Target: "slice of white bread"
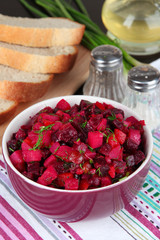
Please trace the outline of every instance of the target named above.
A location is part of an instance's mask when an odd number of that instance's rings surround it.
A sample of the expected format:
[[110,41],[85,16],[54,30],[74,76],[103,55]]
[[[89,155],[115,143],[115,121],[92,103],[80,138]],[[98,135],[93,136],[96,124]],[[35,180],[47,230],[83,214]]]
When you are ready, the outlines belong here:
[[85,25],[80,24],[77,22],[72,21],[66,18],[53,18],[49,17],[45,18],[28,18],[16,17],[8,16],[0,14],[0,41],[28,46],[37,47],[65,46],[72,45],[77,45],[80,43],[84,33]]
[[35,73],[60,73],[65,72],[71,69],[74,63],[77,56],[78,51],[77,47],[71,46],[58,47],[44,48],[39,48],[27,47],[19,45],[4,43],[5,42],[0,42],[0,64],[3,64],[11,67],[17,69],[24,71]]
[[31,73],[25,72],[2,65],[0,65],[0,97],[6,99],[18,102],[26,102],[35,100],[39,98],[44,95],[47,91],[51,83],[54,76],[53,74],[45,74]]
[[7,99],[0,98],[0,124],[4,123],[7,120],[14,114],[18,105],[19,104],[14,101],[6,100]]

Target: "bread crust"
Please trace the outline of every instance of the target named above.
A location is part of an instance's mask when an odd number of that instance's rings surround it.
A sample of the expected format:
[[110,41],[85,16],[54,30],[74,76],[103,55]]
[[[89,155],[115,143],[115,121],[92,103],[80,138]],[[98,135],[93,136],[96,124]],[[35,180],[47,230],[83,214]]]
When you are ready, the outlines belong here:
[[34,54],[23,52],[18,51],[13,49],[8,49],[10,48],[0,46],[0,64],[6,65],[13,68],[28,72],[37,73],[60,73],[65,72],[69,70],[73,67],[75,61],[78,53],[78,51],[77,47],[73,47],[75,51],[71,54],[67,54],[67,55],[63,54],[54,56],[50,56]]
[[0,82],[0,95],[2,98],[18,102],[26,102],[33,101],[43,96],[47,91],[51,83],[54,76],[52,73],[47,80],[36,83],[30,82],[17,82],[6,80]]
[[[78,28],[52,28],[50,27],[46,28],[32,27],[14,26],[8,25],[4,23],[5,24],[0,24],[0,41],[3,41],[8,43],[17,44],[25,46],[36,47],[42,47],[61,46],[77,45],[81,42],[85,29],[85,25],[79,24],[78,22],[77,27]],[[73,22],[71,20],[67,19],[67,21]],[[17,21],[20,21],[19,18],[17,18]],[[59,19],[64,19],[65,22],[65,18],[61,18]],[[57,19],[58,22],[58,18],[54,18]]]
[[2,124],[10,118],[15,112],[17,108],[18,104],[17,102],[13,102],[13,104],[8,108],[2,112],[0,112],[0,124]]

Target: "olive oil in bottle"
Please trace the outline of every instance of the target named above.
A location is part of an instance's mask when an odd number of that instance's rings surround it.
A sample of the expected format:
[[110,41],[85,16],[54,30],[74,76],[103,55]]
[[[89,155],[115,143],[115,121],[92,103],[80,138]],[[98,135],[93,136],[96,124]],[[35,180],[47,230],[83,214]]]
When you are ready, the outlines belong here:
[[102,10],[102,20],[104,24],[108,31],[108,36],[113,39],[115,38],[119,39],[121,46],[125,48],[129,52],[136,55],[145,55],[155,53],[160,51],[160,0],[106,0],[103,5]]

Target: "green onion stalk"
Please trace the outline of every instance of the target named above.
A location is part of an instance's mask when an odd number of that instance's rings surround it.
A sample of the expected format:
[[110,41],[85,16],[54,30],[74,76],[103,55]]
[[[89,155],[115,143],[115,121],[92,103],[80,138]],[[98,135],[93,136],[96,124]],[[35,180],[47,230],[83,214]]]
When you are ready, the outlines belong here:
[[28,10],[38,17],[64,17],[80,23],[85,25],[85,30],[83,38],[81,44],[88,49],[91,50],[96,47],[100,45],[107,44],[112,45],[117,47],[122,51],[123,57],[123,63],[125,72],[128,72],[132,67],[137,66],[143,64],[137,60],[126,52],[119,44],[118,41],[112,40],[106,36],[106,35],[97,24],[92,21],[84,5],[81,0],[75,0],[71,1],[76,5],[76,8],[73,7],[73,4],[70,3],[65,0],[33,0],[34,2],[34,6],[30,4],[31,3],[27,0],[19,0]]

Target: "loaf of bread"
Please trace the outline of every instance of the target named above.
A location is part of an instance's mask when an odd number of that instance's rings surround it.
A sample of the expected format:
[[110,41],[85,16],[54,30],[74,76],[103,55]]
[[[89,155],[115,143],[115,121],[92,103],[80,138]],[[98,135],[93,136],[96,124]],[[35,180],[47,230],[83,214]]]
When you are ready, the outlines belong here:
[[66,18],[53,18],[49,17],[45,18],[29,18],[15,17],[7,16],[0,14],[0,40],[8,43],[19,44],[24,46],[39,47],[64,46],[73,45],[77,45],[81,42],[85,29],[85,25],[80,24],[77,22],[72,21]]
[[60,73],[65,72],[71,69],[74,63],[77,56],[78,50],[76,47],[72,46],[57,47],[45,48],[39,48],[27,47],[19,45],[4,43],[5,42],[0,42],[0,64],[6,65],[11,67],[17,69],[24,71],[35,73]]
[[7,99],[0,98],[0,124],[4,123],[7,120],[14,114],[18,105],[19,104],[14,101],[6,100]]
[[45,94],[49,87],[52,81],[54,75],[53,74],[49,74],[31,73],[25,72],[15,69],[2,65],[0,65],[0,97],[6,99],[18,102],[26,102],[35,100],[41,97]]

